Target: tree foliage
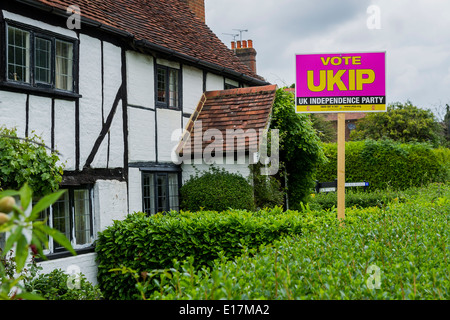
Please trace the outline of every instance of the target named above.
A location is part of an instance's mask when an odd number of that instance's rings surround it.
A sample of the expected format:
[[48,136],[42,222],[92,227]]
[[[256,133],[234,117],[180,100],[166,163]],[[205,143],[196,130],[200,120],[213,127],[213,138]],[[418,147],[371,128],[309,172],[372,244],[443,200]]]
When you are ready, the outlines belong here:
[[372,140],[389,139],[403,143],[412,142],[428,142],[438,147],[442,140],[442,129],[431,110],[420,109],[408,101],[404,104],[398,103],[390,104],[387,108],[387,112],[379,113],[372,113],[357,121],[357,128],[351,134],[351,139],[355,140],[374,139]]
[[337,138],[337,134],[336,129],[333,125],[331,121],[326,120],[326,119],[325,115],[321,114],[313,114],[315,113],[311,114],[310,115],[313,126],[322,142],[328,143],[331,142],[335,142]]
[[0,189],[18,189],[27,182],[34,191],[36,196],[40,196],[45,195],[57,190],[62,179],[63,167],[58,164],[59,158],[57,154],[53,152],[49,152],[44,145],[42,139],[35,135],[33,137],[25,139],[18,137],[16,129],[8,129],[0,126]]

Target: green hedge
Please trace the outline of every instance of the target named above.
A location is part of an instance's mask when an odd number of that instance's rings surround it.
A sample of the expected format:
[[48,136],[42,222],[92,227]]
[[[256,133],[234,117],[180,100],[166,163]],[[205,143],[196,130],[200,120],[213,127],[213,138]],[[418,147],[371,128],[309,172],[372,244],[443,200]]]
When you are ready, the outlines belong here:
[[[405,198],[399,191],[389,190],[375,190],[370,192],[358,191],[354,191],[350,189],[346,191],[345,200],[345,205],[347,208],[352,207],[363,208],[375,206],[380,206],[394,200],[397,201],[401,201]],[[307,202],[311,210],[328,210],[337,206],[337,192],[330,192],[328,193],[324,193],[312,194]]]
[[214,300],[221,299],[254,300],[258,299],[369,300],[412,299],[423,300],[450,299],[449,251],[450,231],[448,224],[450,217],[450,186],[432,185],[420,194],[408,199],[402,203],[392,202],[386,208],[372,207],[363,209],[347,208],[344,227],[329,222],[311,232],[305,230],[300,237],[294,236],[278,240],[271,245],[265,247],[252,256],[250,251],[232,261],[216,260],[212,269],[193,273],[188,262],[176,266],[182,271],[173,273],[171,278],[159,278],[162,287],[152,294],[148,299],[161,299]]
[[181,202],[180,206],[182,210],[196,211],[201,210],[208,210],[221,211],[231,209],[240,209],[253,210],[255,206],[252,187],[246,179],[240,175],[235,173],[229,173],[222,168],[222,170],[212,166],[206,171],[201,174],[198,172],[183,184],[184,185],[180,188]]
[[140,272],[173,267],[173,259],[183,260],[193,255],[196,267],[211,266],[214,259],[219,258],[219,253],[223,251],[224,257],[231,258],[241,255],[243,247],[256,248],[261,245],[270,243],[284,235],[291,234],[300,234],[303,227],[310,226],[311,219],[307,213],[301,214],[294,211],[283,212],[279,206],[273,209],[250,212],[239,210],[233,210],[222,212],[171,212],[165,215],[161,214],[149,216],[139,213],[128,215],[124,221],[114,221],[113,225],[101,232],[96,243],[96,247],[98,266],[98,279],[99,285],[106,299],[131,299],[136,297],[137,291],[135,287],[136,282],[130,274],[125,274],[109,272],[114,268],[127,267]]
[[[400,190],[412,187],[425,185],[431,182],[445,182],[449,180],[450,174],[449,166],[450,158],[450,149],[434,149],[428,144],[419,143],[403,144],[387,140],[374,141],[372,140],[364,140],[366,141],[346,142],[346,165],[345,172],[346,182],[351,182],[368,181],[370,184],[370,190],[379,189],[385,189],[389,187]],[[324,150],[329,162],[325,165],[319,167],[316,179],[321,182],[332,181],[337,178],[337,144],[324,144]]]

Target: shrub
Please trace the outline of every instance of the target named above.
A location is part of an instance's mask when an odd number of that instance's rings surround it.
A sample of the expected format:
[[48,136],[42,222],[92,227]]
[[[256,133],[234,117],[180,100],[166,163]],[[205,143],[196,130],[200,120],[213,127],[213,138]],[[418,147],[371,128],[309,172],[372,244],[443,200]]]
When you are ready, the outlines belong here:
[[[385,189],[389,187],[400,190],[416,186],[418,187],[433,182],[447,182],[450,176],[449,165],[450,157],[450,153],[448,149],[433,149],[430,144],[421,143],[403,144],[387,140],[373,141],[375,140],[364,140],[366,141],[350,142],[346,142],[346,170],[345,174],[347,182],[369,181],[370,185],[370,190],[379,189]],[[318,171],[317,179],[321,182],[328,181],[333,181],[337,176],[337,144],[325,144],[324,150],[329,162],[325,165],[319,166]]]
[[[261,245],[270,243],[284,235],[291,234],[300,234],[303,228],[308,228],[312,227],[310,214],[306,214],[290,211],[284,213],[280,207],[269,210],[261,210],[257,212],[252,212],[233,210],[218,212],[205,211],[201,212],[171,212],[165,215],[161,214],[146,216],[142,213],[129,214],[124,221],[114,221],[113,225],[101,232],[96,243],[96,247],[98,266],[98,279],[100,288],[107,299],[131,299],[137,296],[135,279],[129,274],[111,273],[109,270],[123,266],[137,271],[138,273],[173,267],[173,259],[184,260],[191,256],[194,260],[195,268],[212,265],[214,259],[218,258],[221,251],[226,259],[241,255],[244,247],[257,248]],[[154,284],[148,288],[149,292],[154,288]]]
[[201,174],[197,173],[184,183],[180,189],[181,201],[180,207],[184,210],[194,211],[203,210],[223,211],[230,208],[235,209],[242,209],[253,210],[254,206],[253,191],[252,187],[245,178],[238,174],[226,172],[223,168],[219,169],[213,166]]
[[260,174],[261,170],[261,164],[256,164],[251,166],[250,166],[253,179],[253,185],[254,197],[255,205],[257,209],[266,208],[272,208],[276,206],[280,207],[284,205],[284,192],[282,187],[280,181],[273,176]]
[[[273,299],[319,299],[348,300],[389,299],[446,300],[450,299],[450,280],[448,271],[450,232],[448,226],[450,210],[450,187],[441,185],[433,185],[418,194],[408,197],[403,204],[394,202],[383,208],[375,207],[360,209],[349,208],[346,212],[345,226],[341,227],[335,222],[327,221],[312,232],[305,230],[301,236],[291,236],[278,240],[255,253],[250,250],[233,261],[224,259],[216,261],[211,269],[194,272],[189,261],[175,265],[181,271],[172,273],[172,278],[160,278],[164,283],[148,298],[153,299],[181,299],[198,300],[235,299],[240,300]],[[376,274],[371,274],[378,269],[379,279]]]
[[56,269],[51,272],[46,274],[42,274],[35,278],[28,284],[26,286],[27,290],[31,292],[33,291],[48,300],[97,300],[101,299],[102,295],[98,287],[94,286],[88,281],[82,273],[78,274],[77,277],[71,276],[65,273],[60,269]]

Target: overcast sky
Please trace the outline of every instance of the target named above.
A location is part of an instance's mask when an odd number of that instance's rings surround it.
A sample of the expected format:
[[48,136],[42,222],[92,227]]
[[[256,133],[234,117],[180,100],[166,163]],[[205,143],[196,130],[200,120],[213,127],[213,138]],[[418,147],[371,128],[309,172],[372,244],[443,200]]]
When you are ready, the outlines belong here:
[[[239,33],[235,29],[249,29],[243,35],[243,40],[251,39],[257,52],[257,73],[265,78],[268,82],[282,86],[289,86],[295,82],[295,55],[302,53],[341,52],[367,52],[386,51],[386,63],[387,67],[386,84],[387,103],[410,100],[413,104],[426,109],[437,109],[439,105],[450,104],[450,1],[446,0],[284,0],[205,0],[207,24],[229,48],[233,37],[223,33]],[[374,11],[367,12],[370,5],[375,5],[379,10],[379,29],[372,27],[377,27]]]

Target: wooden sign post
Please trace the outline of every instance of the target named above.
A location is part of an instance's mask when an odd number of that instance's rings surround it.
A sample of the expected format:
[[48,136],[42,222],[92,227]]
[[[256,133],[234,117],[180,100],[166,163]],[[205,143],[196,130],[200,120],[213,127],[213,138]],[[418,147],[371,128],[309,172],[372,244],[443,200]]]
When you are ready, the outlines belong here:
[[337,158],[337,199],[338,219],[342,222],[345,218],[345,113],[338,113],[337,124],[337,147],[338,151]]
[[345,113],[354,112],[386,112],[385,79],[386,68],[385,63],[385,52],[374,52],[370,53],[330,53],[302,54],[296,55],[295,109],[297,113],[337,113],[337,146],[338,150],[337,161],[337,217],[343,226],[345,215]]

